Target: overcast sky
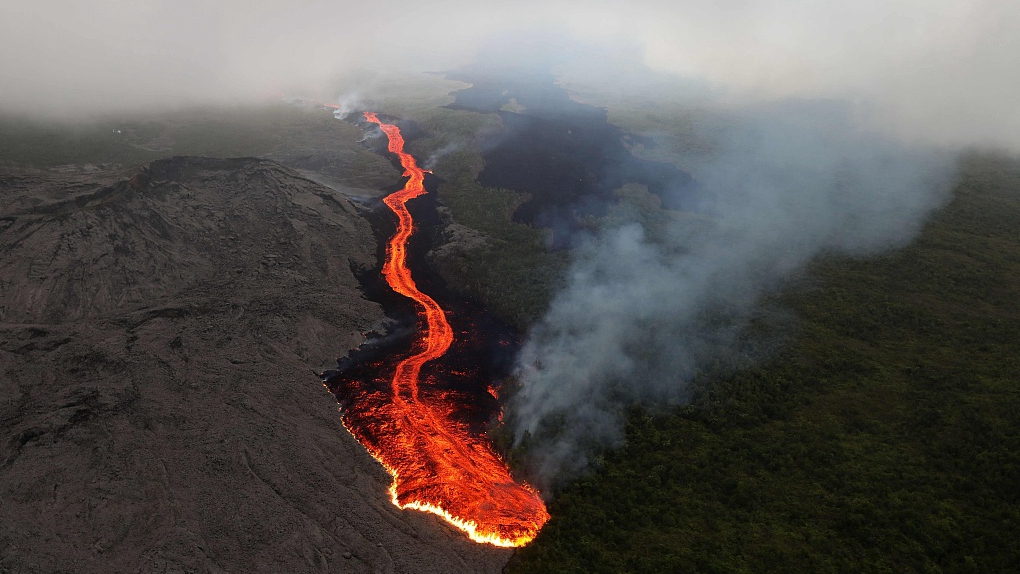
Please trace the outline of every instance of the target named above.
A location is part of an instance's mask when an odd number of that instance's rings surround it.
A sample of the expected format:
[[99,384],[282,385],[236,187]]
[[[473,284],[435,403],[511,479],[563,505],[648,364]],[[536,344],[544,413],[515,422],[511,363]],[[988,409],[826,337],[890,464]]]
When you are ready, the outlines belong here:
[[711,83],[716,88],[757,97],[794,96],[846,97],[879,105],[891,126],[906,134],[953,143],[1002,144],[1020,151],[1020,2],[1013,0],[709,0],[564,2],[557,0],[510,2],[377,0],[372,2],[289,0],[242,1],[238,0],[11,0],[0,4],[0,109],[38,114],[113,110],[140,106],[262,98],[286,89],[316,89],[349,69],[376,66],[385,69],[442,69],[471,61],[486,38],[518,34],[536,27],[560,29],[584,42],[630,46],[643,65]]

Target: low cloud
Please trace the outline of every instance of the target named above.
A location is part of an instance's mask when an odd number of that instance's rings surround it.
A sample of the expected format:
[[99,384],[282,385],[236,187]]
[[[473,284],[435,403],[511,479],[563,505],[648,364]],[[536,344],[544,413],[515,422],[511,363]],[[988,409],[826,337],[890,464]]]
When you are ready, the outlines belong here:
[[559,0],[492,5],[454,0],[438,4],[394,0],[371,3],[266,0],[255,4],[237,1],[98,0],[87,2],[41,0],[34,2],[9,2],[0,7],[0,111],[64,117],[156,107],[258,100],[285,93],[313,93],[326,99],[351,88],[351,71],[362,69],[389,71],[449,69],[486,55],[483,45],[495,36],[513,39],[507,50],[522,59],[547,57],[535,44],[535,30],[551,30],[573,39],[558,46],[570,53],[579,42],[602,48],[599,56],[573,63],[597,72],[616,54],[626,53],[628,60],[748,97],[834,97],[864,100],[883,113],[877,124],[914,138],[958,145],[998,145],[1020,150],[1020,69],[1013,61],[1020,50],[1020,14],[1012,0],[866,0],[807,3],[784,0],[686,0],[679,2],[597,0],[579,10],[574,2]]

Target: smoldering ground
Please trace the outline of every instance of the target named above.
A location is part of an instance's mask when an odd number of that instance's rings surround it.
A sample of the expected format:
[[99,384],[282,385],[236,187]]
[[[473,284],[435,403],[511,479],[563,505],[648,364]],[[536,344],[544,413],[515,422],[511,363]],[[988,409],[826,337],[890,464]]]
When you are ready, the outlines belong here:
[[540,483],[584,470],[590,449],[614,444],[622,439],[623,412],[629,404],[676,405],[688,400],[692,378],[711,364],[749,360],[740,338],[762,296],[819,254],[869,254],[904,244],[917,232],[926,215],[946,201],[953,176],[953,156],[947,152],[909,146],[860,129],[850,106],[830,101],[790,100],[751,106],[735,114],[730,129],[715,135],[716,155],[694,175],[707,198],[695,213],[675,214],[664,224],[650,224],[636,213],[620,209],[605,230],[583,242],[568,272],[565,288],[556,295],[545,317],[532,329],[519,357],[520,388],[510,407],[516,438],[528,441]]

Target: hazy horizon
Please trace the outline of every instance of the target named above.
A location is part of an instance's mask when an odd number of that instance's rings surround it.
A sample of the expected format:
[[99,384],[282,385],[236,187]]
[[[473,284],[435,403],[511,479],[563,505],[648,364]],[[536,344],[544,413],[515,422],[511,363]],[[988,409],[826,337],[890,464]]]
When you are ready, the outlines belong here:
[[252,6],[231,0],[219,2],[101,1],[78,3],[51,0],[0,7],[0,112],[54,118],[192,105],[263,101],[282,92],[322,93],[339,97],[344,78],[360,68],[392,72],[450,69],[486,57],[494,38],[519,61],[550,56],[550,48],[566,56],[559,64],[574,66],[609,83],[625,81],[618,72],[646,66],[652,72],[673,74],[735,99],[762,100],[790,97],[841,98],[873,109],[878,124],[905,137],[949,145],[994,145],[1020,151],[1020,111],[1013,105],[1020,93],[1020,72],[1010,61],[1020,50],[1020,11],[1008,0],[917,0],[805,3],[790,0],[660,3],[599,1],[581,9],[562,1],[490,6],[455,1],[436,5],[395,2],[369,4],[271,1]]

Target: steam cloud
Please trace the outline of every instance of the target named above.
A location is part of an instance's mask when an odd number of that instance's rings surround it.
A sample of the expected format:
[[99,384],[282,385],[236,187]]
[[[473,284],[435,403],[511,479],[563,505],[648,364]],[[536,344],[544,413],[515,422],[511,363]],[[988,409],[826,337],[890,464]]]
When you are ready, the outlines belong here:
[[337,98],[335,102],[339,107],[334,110],[334,117],[341,120],[344,119],[356,110],[363,107],[362,99],[358,93],[347,93]]
[[711,217],[679,219],[653,237],[633,218],[588,241],[574,259],[565,287],[555,298],[548,313],[531,332],[519,358],[522,387],[512,406],[518,440],[530,434],[540,479],[548,480],[584,469],[588,449],[621,440],[622,411],[631,401],[673,405],[685,401],[693,375],[723,353],[736,351],[736,336],[749,320],[761,295],[820,253],[866,254],[904,243],[914,235],[925,216],[947,198],[953,165],[946,153],[911,148],[859,129],[852,116],[835,104],[790,100],[780,104],[754,106],[722,140],[719,155],[695,176],[714,198],[701,208]]

